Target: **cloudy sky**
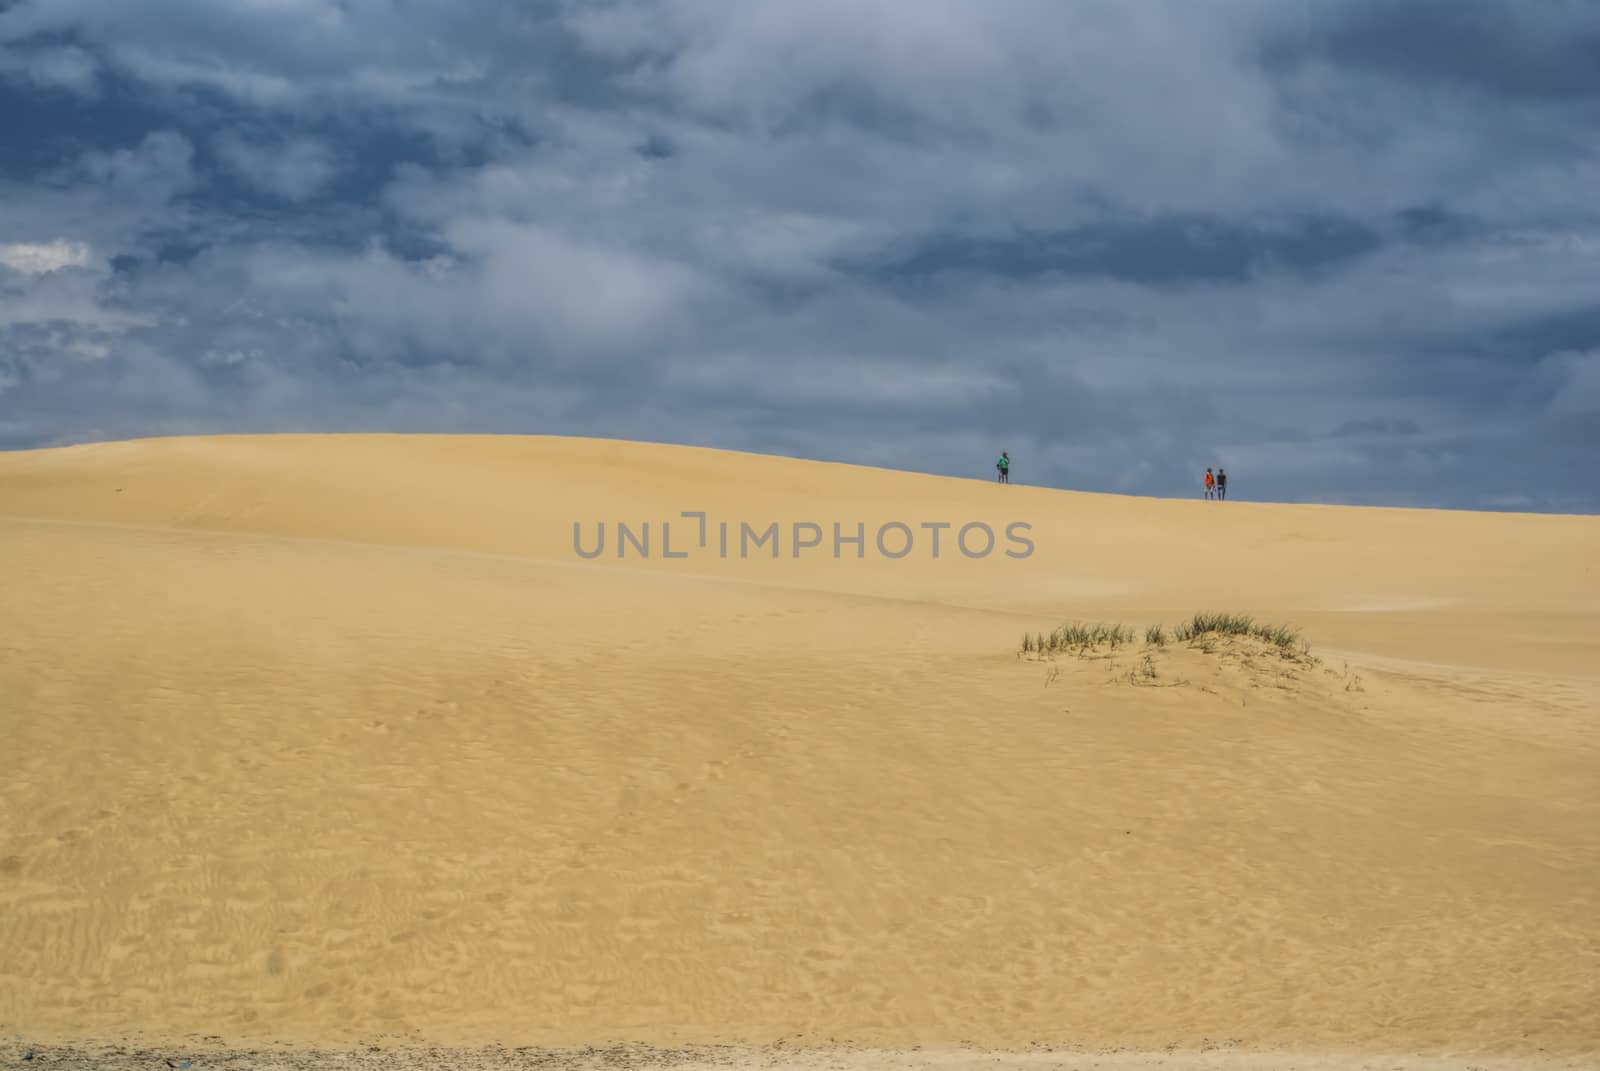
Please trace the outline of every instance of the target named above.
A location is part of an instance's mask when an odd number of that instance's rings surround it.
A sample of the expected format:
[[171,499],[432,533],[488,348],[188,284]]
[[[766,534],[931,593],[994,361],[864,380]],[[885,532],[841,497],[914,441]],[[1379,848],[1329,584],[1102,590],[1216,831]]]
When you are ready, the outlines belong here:
[[699,444],[991,478],[995,455],[1010,450],[1016,482],[1142,494],[1194,494],[1205,465],[1226,465],[1236,498],[1596,512],[1600,499],[1600,0],[138,0],[0,0],[0,448],[207,431],[383,430],[583,434]]

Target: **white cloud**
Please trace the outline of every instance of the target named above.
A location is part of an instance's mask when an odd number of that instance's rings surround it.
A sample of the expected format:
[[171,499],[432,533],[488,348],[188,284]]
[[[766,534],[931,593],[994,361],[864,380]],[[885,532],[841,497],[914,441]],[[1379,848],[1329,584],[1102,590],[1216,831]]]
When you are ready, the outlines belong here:
[[91,180],[120,195],[153,204],[166,201],[192,186],[196,180],[193,168],[194,147],[187,137],[175,131],[163,130],[149,133],[135,147],[87,153],[75,166],[76,175]]
[[0,264],[19,272],[36,275],[90,264],[93,251],[86,243],[59,239],[50,242],[0,244]]
[[322,140],[306,137],[295,137],[274,141],[251,141],[229,131],[215,139],[214,147],[224,164],[238,177],[257,190],[294,202],[302,201],[318,193],[338,175],[339,166],[332,148]]
[[9,77],[25,81],[41,87],[66,90],[88,98],[98,93],[98,63],[90,53],[73,46],[49,47],[24,51],[0,46],[0,77]]

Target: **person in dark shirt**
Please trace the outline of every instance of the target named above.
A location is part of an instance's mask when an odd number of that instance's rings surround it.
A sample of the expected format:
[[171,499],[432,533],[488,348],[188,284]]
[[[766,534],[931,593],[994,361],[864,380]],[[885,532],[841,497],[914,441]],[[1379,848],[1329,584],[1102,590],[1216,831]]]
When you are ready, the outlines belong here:
[[1218,500],[1226,498],[1227,476],[1224,469],[1218,468],[1216,476],[1216,492]]

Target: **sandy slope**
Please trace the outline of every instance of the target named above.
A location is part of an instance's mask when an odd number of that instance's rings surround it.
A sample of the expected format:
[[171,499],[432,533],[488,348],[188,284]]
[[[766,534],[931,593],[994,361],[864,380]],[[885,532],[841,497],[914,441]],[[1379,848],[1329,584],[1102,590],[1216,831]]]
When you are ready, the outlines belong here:
[[[556,438],[310,437],[159,439],[0,456],[0,1031],[42,1040],[203,1035],[341,1045],[383,1035],[447,1044],[709,1043],[1196,1046],[1208,1039],[1258,1046],[1590,1059],[1600,1041],[1600,519],[1122,499],[682,448]],[[1301,624],[1322,662],[1290,663],[1246,644],[1030,661],[1015,656],[1019,635],[1072,619],[1168,622],[1213,607]],[[652,558],[576,555],[573,521],[591,544],[599,521],[652,522]],[[990,557],[930,556],[921,523],[990,523],[1002,541]],[[783,555],[738,558],[738,522],[782,524]],[[879,524],[899,520],[917,537],[909,556],[888,560],[871,544]],[[832,557],[833,522],[867,525],[866,557]],[[791,555],[793,521],[821,525],[823,547]],[[1005,526],[1027,522],[1032,556],[1005,558]],[[684,510],[706,511],[712,535],[702,550]],[[733,554],[716,555],[717,522],[734,522]],[[688,558],[660,557],[661,520]]]

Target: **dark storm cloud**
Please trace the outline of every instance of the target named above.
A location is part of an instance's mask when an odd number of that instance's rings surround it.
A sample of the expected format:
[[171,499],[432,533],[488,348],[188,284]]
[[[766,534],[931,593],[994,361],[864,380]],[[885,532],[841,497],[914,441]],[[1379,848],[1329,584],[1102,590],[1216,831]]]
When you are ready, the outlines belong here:
[[1240,497],[1593,510],[1597,400],[1600,148],[1594,143],[1596,4],[1163,3],[925,0],[739,6],[704,0],[502,2],[323,0],[192,4],[178,0],[24,0],[0,7],[0,446],[186,431],[352,429],[600,434],[752,449],[985,477],[999,448],[1012,452],[1017,480],[1140,493],[1192,493],[1193,473],[1223,463]]
[[1379,418],[1347,421],[1332,431],[1333,436],[1339,438],[1364,435],[1381,436],[1415,436],[1422,430],[1415,421],[1404,419]]
[[1420,81],[1470,87],[1488,94],[1560,102],[1600,100],[1600,6],[1589,0],[1550,0],[1532,5],[1521,0],[1408,0],[1403,4],[1378,0],[1361,0],[1347,5],[1328,5],[1328,15],[1303,35],[1285,35],[1270,53],[1277,61],[1289,63],[1315,57],[1403,81]]
[[943,272],[965,272],[1020,277],[1050,274],[1101,276],[1149,284],[1167,284],[1198,280],[1242,282],[1261,272],[1314,269],[1337,264],[1378,248],[1382,240],[1376,232],[1355,222],[1336,219],[1293,220],[1276,231],[1222,220],[1169,218],[1145,222],[1111,222],[1090,224],[1060,232],[1004,238],[938,237],[882,269],[889,275],[921,276]]
[[1541,315],[1514,319],[1497,328],[1491,337],[1481,343],[1481,350],[1493,359],[1504,363],[1537,361],[1552,353],[1591,349],[1600,350],[1600,300]]

